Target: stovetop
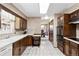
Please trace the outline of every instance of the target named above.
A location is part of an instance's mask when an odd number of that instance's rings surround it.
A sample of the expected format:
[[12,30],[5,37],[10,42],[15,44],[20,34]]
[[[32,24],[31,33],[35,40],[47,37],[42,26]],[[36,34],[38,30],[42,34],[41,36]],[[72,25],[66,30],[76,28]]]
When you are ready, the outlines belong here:
[[79,41],[79,38],[71,37],[73,38],[69,38],[76,41]]

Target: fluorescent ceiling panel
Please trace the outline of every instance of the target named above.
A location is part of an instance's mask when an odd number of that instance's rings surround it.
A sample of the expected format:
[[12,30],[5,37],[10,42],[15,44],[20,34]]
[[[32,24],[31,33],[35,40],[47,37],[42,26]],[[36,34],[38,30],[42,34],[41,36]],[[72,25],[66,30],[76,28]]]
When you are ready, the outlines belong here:
[[46,14],[49,6],[49,3],[40,3],[40,14]]

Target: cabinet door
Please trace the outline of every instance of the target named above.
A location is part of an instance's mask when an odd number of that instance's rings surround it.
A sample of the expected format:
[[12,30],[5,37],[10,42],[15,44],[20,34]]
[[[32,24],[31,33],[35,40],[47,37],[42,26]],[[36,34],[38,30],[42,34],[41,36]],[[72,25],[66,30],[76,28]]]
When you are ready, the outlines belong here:
[[29,46],[33,45],[32,44],[32,38],[33,37],[29,36]]
[[25,45],[24,47],[25,42],[24,44],[25,41],[24,38],[21,40],[19,41],[21,41],[20,46],[21,44],[20,49],[21,47],[20,52],[21,55],[24,51],[26,47]]
[[76,43],[72,42],[70,42],[70,55],[73,56],[78,56],[78,45]]
[[25,30],[26,29],[27,21],[23,19],[22,22],[23,30]]
[[70,51],[69,48],[70,50],[69,45],[69,41],[68,40],[64,40],[64,54],[68,56],[70,55]]
[[16,17],[16,22],[15,23],[16,27],[15,25],[16,30],[19,30],[21,27],[21,21],[19,17]]
[[18,42],[13,43],[13,56],[19,56],[20,54],[20,41],[16,41]]
[[73,47],[71,47],[71,50],[70,55],[73,56],[78,56],[78,52],[77,48]]
[[27,38],[27,45],[30,46],[32,45],[32,38],[33,37],[29,36]]
[[63,44],[59,42],[57,45],[57,46],[62,53],[63,51],[63,46],[60,44]]

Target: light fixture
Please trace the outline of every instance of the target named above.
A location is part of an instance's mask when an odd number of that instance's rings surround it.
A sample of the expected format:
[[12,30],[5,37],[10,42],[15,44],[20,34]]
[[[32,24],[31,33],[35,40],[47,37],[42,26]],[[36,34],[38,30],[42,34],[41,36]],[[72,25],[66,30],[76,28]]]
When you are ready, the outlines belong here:
[[41,20],[48,20],[50,18],[46,15],[43,17],[41,17]]
[[47,15],[43,18],[45,19],[48,19],[49,17]]
[[49,6],[49,3],[40,3],[40,14],[46,14]]

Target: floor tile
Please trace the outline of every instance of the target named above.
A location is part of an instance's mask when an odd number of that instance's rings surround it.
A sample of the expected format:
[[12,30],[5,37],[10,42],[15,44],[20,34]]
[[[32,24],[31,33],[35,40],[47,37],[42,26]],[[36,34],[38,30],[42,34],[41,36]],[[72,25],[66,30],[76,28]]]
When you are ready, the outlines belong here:
[[23,56],[64,56],[64,55],[58,48],[54,48],[52,44],[51,43],[50,41],[49,43],[48,37],[44,37],[46,38],[41,38],[41,43],[40,47],[35,46],[37,47],[34,46],[34,47],[31,46],[26,48],[26,49],[22,55]]

